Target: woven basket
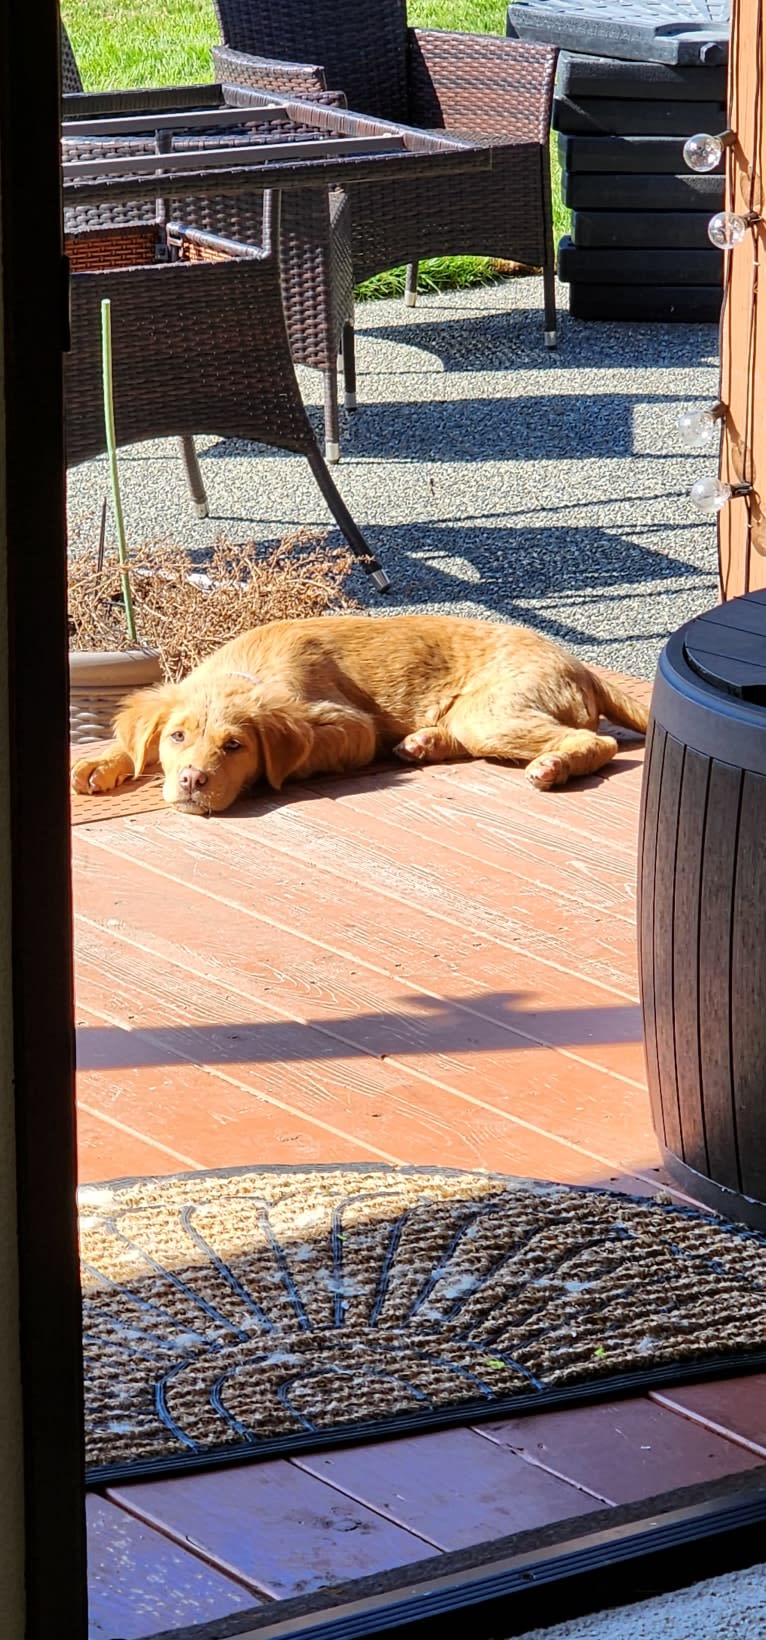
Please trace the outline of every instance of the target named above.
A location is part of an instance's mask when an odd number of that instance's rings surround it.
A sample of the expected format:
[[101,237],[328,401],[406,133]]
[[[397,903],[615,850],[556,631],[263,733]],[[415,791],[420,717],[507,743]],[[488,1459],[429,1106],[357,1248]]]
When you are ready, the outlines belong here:
[[155,684],[163,680],[159,654],[153,650],[69,652],[70,700],[70,739],[73,744],[111,737],[113,719],[124,696],[135,688]]

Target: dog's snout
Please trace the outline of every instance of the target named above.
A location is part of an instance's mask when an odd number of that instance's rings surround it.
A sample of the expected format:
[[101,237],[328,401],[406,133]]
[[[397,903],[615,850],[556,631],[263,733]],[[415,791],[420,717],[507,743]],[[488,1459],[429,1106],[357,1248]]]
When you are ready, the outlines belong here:
[[187,796],[191,796],[206,786],[208,778],[205,772],[193,766],[185,766],[178,775],[178,787]]

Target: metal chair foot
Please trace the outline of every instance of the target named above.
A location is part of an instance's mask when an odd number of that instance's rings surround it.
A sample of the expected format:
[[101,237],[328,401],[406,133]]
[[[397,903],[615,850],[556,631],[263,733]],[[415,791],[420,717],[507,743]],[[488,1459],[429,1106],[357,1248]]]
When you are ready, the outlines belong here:
[[557,349],[557,331],[555,330],[546,330],[545,335],[545,345],[547,349]]

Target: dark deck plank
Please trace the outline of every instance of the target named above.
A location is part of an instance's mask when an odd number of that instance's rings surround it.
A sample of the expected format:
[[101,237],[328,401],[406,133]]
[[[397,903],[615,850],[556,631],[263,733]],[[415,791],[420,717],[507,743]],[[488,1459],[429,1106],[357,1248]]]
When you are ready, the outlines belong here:
[[741,1442],[762,1458],[766,1460],[766,1374],[753,1374],[656,1393],[651,1397],[659,1405],[676,1412],[727,1438]]
[[289,1463],[276,1461],[151,1483],[138,1483],[111,1490],[108,1494],[180,1544],[186,1543],[225,1572],[234,1573],[257,1591],[276,1598],[308,1592],[330,1583],[423,1559],[432,1546],[416,1533],[399,1527]]
[[163,1538],[161,1534],[103,1498],[90,1496],[87,1501],[87,1545],[90,1594],[88,1640],[141,1640],[168,1628],[214,1620],[257,1604],[253,1593],[206,1564],[204,1560]]
[[354,1500],[368,1505],[394,1523],[417,1532],[439,1549],[448,1550],[583,1514],[600,1507],[600,1502],[581,1490],[523,1462],[506,1449],[482,1439],[470,1430],[464,1429],[324,1453],[295,1460],[295,1467],[323,1479]]
[[479,1425],[479,1434],[507,1446],[528,1461],[538,1464],[573,1484],[584,1486],[607,1502],[618,1504],[658,1494],[664,1491],[757,1467],[761,1459],[719,1435],[695,1428],[647,1396]]

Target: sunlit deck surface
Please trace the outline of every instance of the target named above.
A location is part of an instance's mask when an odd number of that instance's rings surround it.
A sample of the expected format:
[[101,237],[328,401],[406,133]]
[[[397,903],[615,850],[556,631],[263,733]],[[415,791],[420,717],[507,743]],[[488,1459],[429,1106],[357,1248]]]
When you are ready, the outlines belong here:
[[[73,833],[76,913],[79,1135],[82,1181],[245,1165],[368,1161],[447,1165],[651,1193],[661,1180],[644,1079],[635,949],[635,855],[643,749],[631,740],[604,775],[544,796],[531,790],[518,770],[472,762],[414,771],[390,768],[288,788],[279,798],[255,798],[208,822],[156,807],[113,818],[107,798],[78,807]],[[766,1460],[764,1379],[745,1377],[649,1396],[159,1482],[124,1485],[89,1498],[91,1635],[131,1640],[421,1559],[426,1556],[760,1465]]]

